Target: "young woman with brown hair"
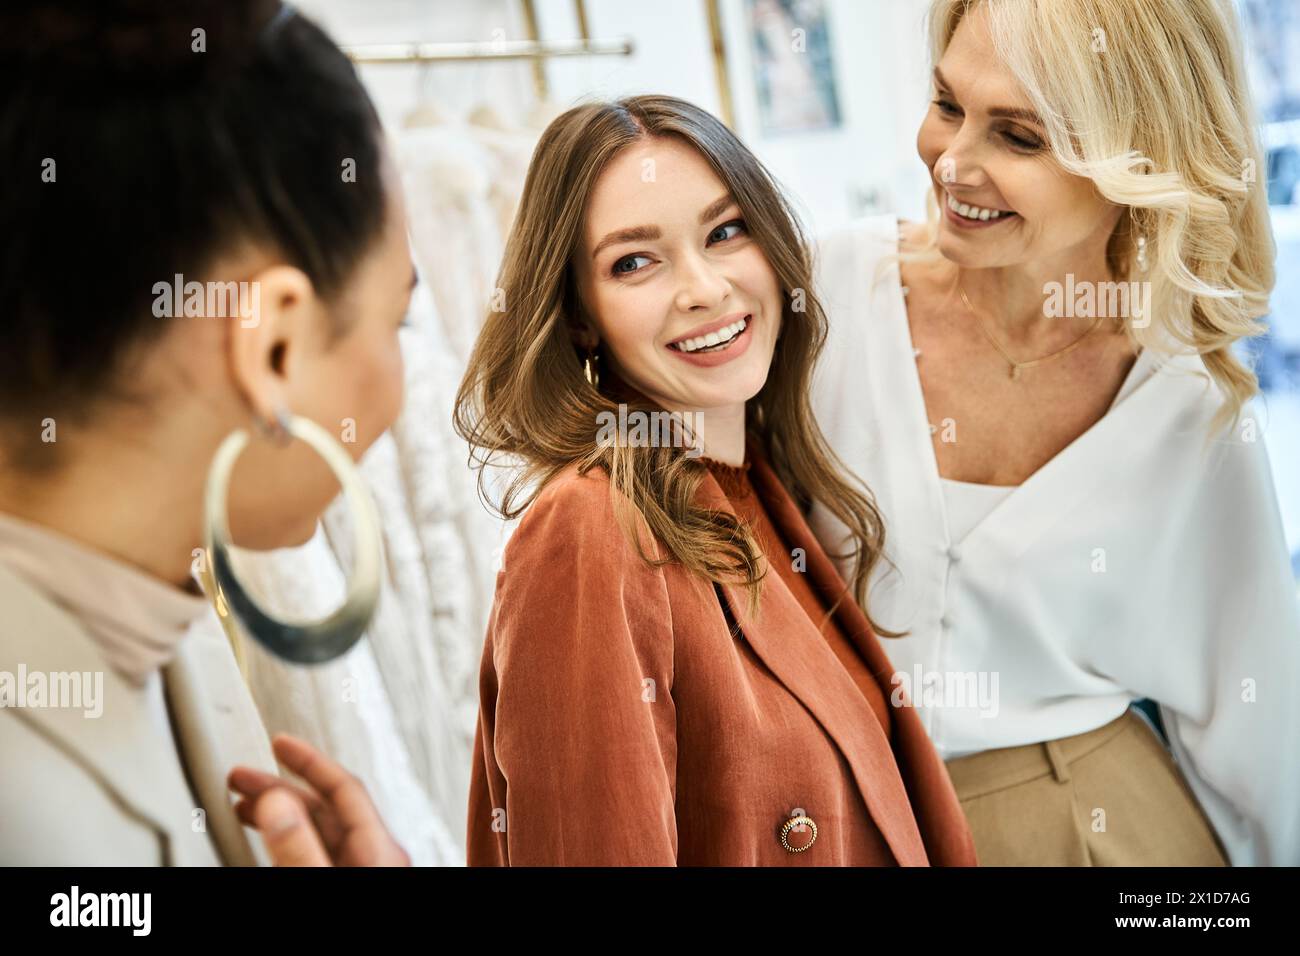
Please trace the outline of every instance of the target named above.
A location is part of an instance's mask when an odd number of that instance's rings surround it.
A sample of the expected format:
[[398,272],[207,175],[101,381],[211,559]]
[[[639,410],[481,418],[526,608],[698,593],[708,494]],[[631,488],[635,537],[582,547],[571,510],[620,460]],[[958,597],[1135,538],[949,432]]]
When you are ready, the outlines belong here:
[[[460,390],[456,424],[484,464],[506,459],[519,468],[498,502],[503,515],[522,517],[506,549],[483,657],[480,720],[470,795],[468,853],[470,865],[638,864],[643,865],[973,865],[972,841],[945,771],[910,708],[891,708],[891,671],[861,602],[867,578],[882,549],[883,527],[867,493],[844,478],[809,411],[809,377],[825,333],[825,318],[811,288],[809,259],[793,215],[765,169],[717,119],[681,100],[651,96],[577,107],[550,124],[533,158],[499,281],[502,309],[489,315]],[[803,511],[815,499],[851,528],[855,568],[850,592],[808,530]],[[635,427],[665,413],[677,416],[668,432]],[[634,423],[615,439],[601,425]]]

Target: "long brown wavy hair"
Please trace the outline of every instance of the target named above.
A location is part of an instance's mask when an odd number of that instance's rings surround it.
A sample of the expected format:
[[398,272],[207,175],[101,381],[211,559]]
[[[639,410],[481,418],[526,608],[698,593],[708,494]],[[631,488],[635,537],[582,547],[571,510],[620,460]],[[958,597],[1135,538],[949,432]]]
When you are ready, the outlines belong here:
[[[616,414],[620,400],[632,411],[663,412],[642,396],[615,396],[590,384],[570,330],[583,311],[574,267],[589,198],[603,169],[620,151],[645,138],[676,137],[707,160],[742,212],[748,231],[776,273],[784,300],[781,330],[765,385],[746,405],[746,430],[760,445],[778,477],[806,511],[815,499],[850,529],[849,556],[856,558],[850,589],[865,612],[869,575],[883,552],[885,528],[868,489],[849,474],[828,445],[813,416],[809,396],[810,378],[826,336],[826,316],[812,289],[812,265],[807,242],[795,216],[770,173],[724,124],[702,109],[673,97],[649,95],[576,106],[552,121],[534,151],[498,278],[497,309],[488,313],[457,395],[454,424],[471,446],[471,462],[479,467],[479,495],[507,520],[520,515],[550,479],[576,461],[582,474],[600,465],[608,473],[615,515],[640,557],[654,567],[674,560],[711,582],[745,586],[752,614],[757,614],[762,580],[761,549],[750,527],[729,513],[699,506],[694,499],[708,467],[686,447],[628,447],[626,443],[597,443],[598,414]],[[503,455],[515,469],[498,502],[491,501],[482,466],[500,464]],[[636,530],[643,520],[669,554],[657,560],[646,554]]]

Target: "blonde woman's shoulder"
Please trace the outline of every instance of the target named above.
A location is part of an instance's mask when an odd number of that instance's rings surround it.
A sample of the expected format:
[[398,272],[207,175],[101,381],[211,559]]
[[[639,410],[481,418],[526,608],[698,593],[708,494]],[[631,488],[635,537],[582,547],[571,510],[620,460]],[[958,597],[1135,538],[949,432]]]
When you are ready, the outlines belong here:
[[853,220],[820,234],[816,244],[816,256],[819,274],[825,275],[853,268],[864,258],[876,258],[897,252],[900,222],[894,215],[874,215]]
[[824,234],[818,241],[816,256],[816,288],[828,321],[831,351],[838,347],[850,348],[864,323],[884,315],[872,292],[880,290],[882,282],[897,281],[900,221],[892,214],[857,219]]
[[927,246],[929,241],[929,227],[927,223],[919,221],[896,219],[896,232],[899,251],[904,252],[910,252],[919,251]]

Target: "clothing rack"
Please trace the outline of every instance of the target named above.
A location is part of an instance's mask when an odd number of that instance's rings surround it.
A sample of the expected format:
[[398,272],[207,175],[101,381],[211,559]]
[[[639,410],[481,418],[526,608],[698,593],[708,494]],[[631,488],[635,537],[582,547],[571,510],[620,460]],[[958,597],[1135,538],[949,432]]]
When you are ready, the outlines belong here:
[[[544,41],[540,39],[535,0],[522,0],[522,10],[529,39],[464,42],[428,42],[354,45],[343,50],[355,64],[427,64],[456,62],[528,60],[532,62],[534,82],[539,98],[546,98],[548,87],[544,66],[546,59],[568,57],[631,56],[636,50],[631,38],[590,39],[585,0],[574,0],[574,14],[581,39]],[[735,120],[727,52],[724,35],[720,0],[704,0],[716,77],[719,90],[721,118],[726,125],[734,128]]]
[[486,60],[538,60],[556,57],[630,55],[635,51],[631,39],[544,41],[524,40],[374,44],[346,47],[345,52],[353,62],[361,64],[459,62]]
[[574,0],[574,13],[581,39],[564,41],[541,41],[535,0],[522,0],[522,11],[528,36],[526,40],[474,42],[383,44],[356,46],[344,49],[355,64],[419,63],[526,60],[531,61],[534,83],[539,99],[545,99],[549,90],[544,64],[547,59],[561,57],[613,56],[630,56],[635,50],[630,39],[594,40],[590,38],[585,0]]

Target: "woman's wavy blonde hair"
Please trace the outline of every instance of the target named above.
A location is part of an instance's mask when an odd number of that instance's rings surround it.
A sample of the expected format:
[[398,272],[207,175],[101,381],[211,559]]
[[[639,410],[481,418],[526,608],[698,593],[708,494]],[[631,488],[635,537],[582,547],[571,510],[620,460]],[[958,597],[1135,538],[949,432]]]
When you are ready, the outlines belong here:
[[[1225,398],[1216,426],[1233,421],[1257,389],[1257,378],[1231,351],[1236,340],[1260,333],[1274,279],[1274,246],[1270,229],[1262,159],[1246,77],[1237,16],[1229,0],[934,0],[930,14],[931,57],[937,65],[964,16],[980,4],[987,8],[994,46],[1044,121],[1053,156],[1068,172],[1091,179],[1104,199],[1128,209],[1108,242],[1108,261],[1116,277],[1151,281],[1150,325],[1127,324],[1135,343],[1165,350],[1189,347],[1199,353]],[[1138,236],[1146,237],[1148,273],[1135,275]],[[937,228],[937,209],[931,196],[931,230]]]
[[[746,407],[746,429],[759,442],[778,477],[805,510],[815,499],[847,526],[856,569],[849,587],[865,612],[868,576],[883,552],[885,527],[868,491],[859,482],[855,487],[814,421],[809,395],[811,373],[826,336],[826,318],[813,290],[809,248],[796,218],[769,172],[718,119],[688,102],[665,96],[639,96],[577,106],[555,119],[544,132],[533,155],[497,282],[504,309],[488,313],[458,393],[454,418],[457,432],[469,442],[482,497],[506,519],[524,511],[546,483],[575,461],[583,474],[599,465],[609,474],[614,511],[627,538],[651,567],[674,561],[714,583],[741,584],[748,590],[750,614],[757,614],[761,588],[760,547],[750,527],[728,513],[696,505],[695,495],[708,470],[704,461],[687,456],[690,447],[638,447],[597,442],[599,416],[625,403],[630,411],[663,412],[633,396],[615,396],[590,385],[570,330],[583,312],[573,262],[580,247],[588,200],[603,169],[619,152],[646,138],[673,137],[695,149],[710,165],[742,211],[749,232],[776,273],[783,296],[782,324],[767,381]],[[485,466],[504,456],[514,473],[496,502],[485,487]],[[643,519],[670,555],[657,560],[646,554],[636,525]]]

